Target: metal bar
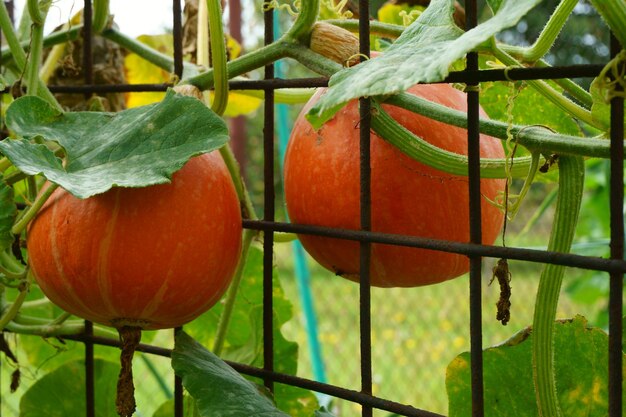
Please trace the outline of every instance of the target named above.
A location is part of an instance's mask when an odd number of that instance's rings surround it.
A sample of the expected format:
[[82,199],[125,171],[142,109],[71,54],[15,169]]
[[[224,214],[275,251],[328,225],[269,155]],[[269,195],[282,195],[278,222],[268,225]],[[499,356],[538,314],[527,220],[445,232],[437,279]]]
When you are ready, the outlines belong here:
[[[469,70],[451,73],[438,83],[454,83],[500,81],[542,79],[581,78],[588,78],[597,76],[603,67],[602,65],[577,65],[579,66],[561,67],[510,69],[508,73],[508,79],[503,70]],[[248,90],[272,88],[316,88],[328,86],[328,79],[323,77],[314,77],[310,78],[286,79],[277,78],[258,80],[230,80],[229,89],[237,90],[250,89]],[[59,93],[87,93],[144,92],[165,91],[174,84],[160,83],[158,84],[132,84],[98,85],[89,84],[78,86],[49,86],[52,92]],[[1,90],[1,93],[8,93],[9,89]]]
[[[183,395],[184,391],[182,380],[182,378],[175,374],[174,379],[174,417],[184,417],[184,399]],[[182,331],[182,327],[177,327],[179,328],[174,329],[174,338],[178,332]]]
[[[182,17],[181,0],[173,0],[172,6],[173,18],[173,43],[174,73],[180,80],[183,76],[183,40]],[[184,413],[184,403],[182,378],[177,375],[174,375],[174,417],[183,417]],[[174,337],[180,331],[182,331],[182,327],[174,328]]]
[[589,65],[580,65],[557,67],[512,68],[507,71],[498,69],[494,70],[479,70],[475,69],[455,72],[451,72],[442,82],[448,83],[463,82],[470,80],[475,82],[498,81],[534,80],[543,79],[586,78],[591,78],[596,77],[601,71],[604,65],[587,64]]
[[174,73],[180,80],[183,75],[183,58],[182,19],[181,0],[173,0],[173,32],[174,66]]
[[[83,42],[83,78],[85,84],[94,84],[93,63],[93,50],[92,46],[93,36],[92,24],[93,16],[92,4],[91,0],[84,0],[83,15],[83,28],[81,33]],[[95,400],[95,393],[94,344],[90,340],[85,343],[85,380],[86,402],[86,417],[95,417],[96,413]],[[85,332],[88,336],[93,334],[93,325],[90,321],[85,321]],[[94,93],[85,91],[85,97],[87,98]]]
[[[274,371],[273,309],[273,250],[274,236],[272,231],[264,233],[263,244],[263,323],[264,369],[268,371]],[[264,210],[263,217],[265,221],[273,222],[275,218],[274,157],[274,89],[270,86],[265,89],[263,142],[264,146]],[[273,42],[273,24],[274,14],[272,10],[264,12],[264,41],[266,45]],[[274,65],[270,64],[265,67],[264,79],[268,80],[274,78]],[[264,382],[266,387],[273,392],[274,380],[265,377]]]
[[[360,392],[325,383],[291,375],[285,374],[227,360],[226,363],[238,372],[247,375],[294,386],[314,391],[361,404],[366,404],[375,408],[412,417],[444,417],[439,414],[415,408],[406,404],[402,404]],[[83,342],[87,341],[104,346],[120,347],[120,340],[81,334],[77,335],[63,336],[63,339],[79,341]],[[139,344],[137,351],[164,357],[171,357],[172,349],[165,348],[144,344]]]
[[[93,13],[91,0],[84,0],[83,19],[84,23],[82,32],[83,44],[83,60],[84,82],[88,85],[94,83],[93,66],[93,59],[92,44],[93,38],[92,23]],[[90,91],[85,91],[86,95],[89,95],[86,93],[93,93]]]
[[[482,269],[482,258],[476,254],[469,257],[470,265],[469,275],[470,327],[471,385],[472,417],[484,417],[484,412],[483,356],[482,351],[482,291],[481,287]],[[480,116],[479,103],[479,85],[476,81],[467,83],[468,153],[469,213],[469,220],[470,242],[476,244],[482,244],[481,198],[480,185],[480,141],[479,120]],[[470,30],[478,24],[477,20],[478,8],[475,0],[467,0],[466,5],[466,30]],[[467,55],[466,66],[467,71],[478,71],[478,54],[474,52]]]
[[97,93],[95,94],[126,92],[152,92],[165,91],[173,85],[164,83],[162,84],[129,84],[107,85],[93,85],[95,84],[59,86],[53,85],[49,86],[49,88],[53,93],[78,94]]
[[[614,97],[611,101],[611,157],[610,180],[610,226],[611,234],[610,249],[611,259],[624,260],[624,160],[623,142],[624,134],[624,97]],[[622,366],[623,356],[622,336],[623,328],[623,273],[613,271],[610,275],[609,313],[609,382],[608,386],[609,408],[609,417],[622,417],[622,401],[623,370]],[[611,51],[614,58],[621,50],[621,46],[613,35],[611,41]],[[616,91],[623,91],[622,87],[616,82]]]
[[[372,396],[373,391],[372,360],[371,315],[371,243],[366,241],[360,241],[360,256],[359,275],[360,279],[359,294],[360,355],[361,393]],[[360,159],[359,171],[360,175],[360,230],[365,231],[371,231],[372,223],[371,194],[371,150],[370,146],[371,138],[371,100],[367,98],[359,98],[359,129],[360,141],[359,145]],[[369,18],[369,0],[359,0],[359,49],[362,63],[370,55]],[[373,416],[373,409],[370,405],[362,404],[362,417],[369,417]]]
[[366,232],[357,230],[343,229],[320,226],[275,222],[271,223],[262,221],[243,220],[244,227],[251,229],[269,231],[308,234],[327,237],[331,237],[357,241],[365,240],[370,242],[404,246],[463,254],[470,256],[479,256],[495,258],[506,258],[512,260],[520,260],[541,263],[555,264],[587,269],[610,272],[626,273],[626,261],[620,260],[586,256],[568,253],[562,253],[536,249],[518,248],[484,245],[392,234],[377,232]]
[[87,339],[84,341],[85,353],[85,389],[86,395],[85,399],[86,403],[86,417],[95,417],[96,414],[95,409],[95,381],[94,358],[94,343],[90,339],[93,335],[93,325],[90,321],[85,321],[85,335]]

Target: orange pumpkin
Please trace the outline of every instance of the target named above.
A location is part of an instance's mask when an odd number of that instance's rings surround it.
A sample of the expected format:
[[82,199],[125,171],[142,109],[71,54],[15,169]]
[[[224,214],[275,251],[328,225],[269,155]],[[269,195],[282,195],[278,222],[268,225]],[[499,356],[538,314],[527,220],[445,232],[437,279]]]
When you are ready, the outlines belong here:
[[66,311],[94,322],[118,328],[126,326],[150,329],[177,327],[195,318],[215,304],[228,287],[240,256],[242,227],[239,201],[229,173],[219,153],[214,152],[192,158],[183,168],[174,174],[171,183],[139,188],[113,188],[105,193],[81,200],[58,188],[42,208],[28,230],[27,242],[30,265],[40,287],[49,299]]
[[[321,89],[307,104],[295,123],[287,150],[284,170],[286,207],[293,223],[351,229],[359,229],[359,113],[357,100],[350,102],[316,132],[304,116],[325,91]],[[468,181],[466,177],[451,175],[426,166],[410,158],[372,133],[371,146],[371,169],[372,231],[464,242],[469,242]],[[371,270],[371,284],[382,287],[410,287],[435,283],[458,277],[469,270],[468,257],[456,254],[374,243],[372,247]],[[322,266],[350,280],[359,281],[359,242],[309,235],[300,235],[303,246]],[[410,131],[437,147],[459,154],[467,154],[467,131],[429,119],[400,108],[386,105],[384,109],[396,120]],[[486,200],[492,200],[504,189],[505,181],[498,179],[481,179],[483,242],[489,245],[495,241],[503,223],[503,212]],[[415,85],[408,92],[457,110],[466,111],[466,94],[446,84]],[[481,157],[504,158],[503,146],[498,139],[481,135]]]

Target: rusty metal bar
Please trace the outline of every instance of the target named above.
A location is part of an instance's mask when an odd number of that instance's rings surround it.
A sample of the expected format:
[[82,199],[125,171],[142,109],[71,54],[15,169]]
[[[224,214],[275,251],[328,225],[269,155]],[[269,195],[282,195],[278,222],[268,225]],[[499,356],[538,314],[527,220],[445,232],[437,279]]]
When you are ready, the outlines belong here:
[[[487,82],[494,81],[575,78],[587,78],[597,76],[602,69],[603,65],[580,65],[567,67],[532,68],[512,69],[508,71],[508,79],[503,70],[481,70],[473,71],[469,70],[450,73],[441,83]],[[133,84],[99,85],[88,84],[79,86],[64,86],[54,85],[48,86],[53,93],[79,94],[90,93],[143,92],[165,91],[174,84],[158,83],[156,84]],[[229,88],[233,90],[277,88],[312,88],[325,87],[329,84],[327,78],[314,77],[312,78],[288,79],[234,80],[229,81]],[[0,93],[9,93],[8,87]]]
[[[273,308],[273,252],[274,236],[272,231],[264,233],[263,244],[263,323],[264,369],[270,372],[274,370]],[[263,141],[264,145],[264,210],[263,217],[265,221],[273,222],[275,218],[274,153],[274,131],[275,127],[274,90],[271,86],[265,89],[264,116]],[[269,10],[264,13],[264,41],[266,45],[271,44],[274,38],[273,27],[274,14],[273,10]],[[269,80],[274,79],[274,64],[265,66],[264,79]],[[274,385],[274,379],[264,378],[265,386],[273,393]]]
[[[182,380],[182,378],[177,375],[174,375],[174,417],[184,417],[184,390]],[[182,331],[182,327],[177,327],[173,332],[175,338],[178,332]]]
[[[82,60],[84,84],[94,84],[93,63],[93,47],[92,49],[93,33],[92,25],[93,13],[92,4],[91,0],[84,0],[82,37],[83,41],[83,62]],[[86,341],[84,345],[85,347],[85,380],[86,402],[86,417],[95,417],[96,413],[95,398],[95,371],[94,344],[90,341]],[[85,323],[85,331],[87,335],[93,334],[93,324],[87,320]],[[87,98],[94,93],[86,91],[84,96]]]
[[[624,136],[624,97],[614,97],[611,101],[611,131],[610,206],[610,228],[611,232],[610,251],[612,259],[623,260],[624,256],[624,162],[623,140]],[[622,417],[623,353],[622,339],[623,329],[623,286],[624,274],[620,272],[611,272],[610,277],[609,314],[609,380],[608,384],[609,412],[610,417]],[[616,38],[612,36],[611,41],[611,51],[614,58],[621,50],[621,46]],[[620,85],[616,84],[617,91],[624,91]]]
[[[360,256],[359,275],[360,279],[359,292],[360,361],[361,387],[361,392],[366,395],[373,395],[371,317],[371,243],[366,241],[360,241]],[[371,150],[370,146],[371,138],[371,98],[359,98],[359,105],[359,146],[360,160],[359,164],[360,180],[360,227],[362,231],[371,231],[372,226],[371,189]],[[359,0],[359,51],[362,56],[361,61],[370,56],[369,17],[369,0]],[[367,404],[362,404],[362,417],[369,417],[373,416],[373,408]]]
[[327,237],[339,238],[357,241],[365,240],[374,243],[380,243],[435,250],[472,256],[479,256],[495,258],[505,258],[515,260],[563,265],[577,268],[610,272],[626,273],[626,261],[566,253],[553,252],[541,249],[532,249],[483,245],[434,239],[377,232],[368,232],[311,225],[244,220],[244,227],[257,230],[271,230],[279,232],[308,234]]
[[183,77],[183,50],[182,19],[181,0],[173,0],[173,28],[174,72],[179,79]]
[[[89,340],[84,341],[85,355],[85,385],[86,417],[95,417],[95,380],[94,357],[94,343]],[[88,338],[93,335],[93,325],[90,321],[85,321],[85,333]]]
[[[484,410],[483,362],[482,347],[482,258],[478,255],[470,255],[469,286],[471,378],[472,417],[484,417]],[[482,244],[481,199],[480,184],[480,165],[479,96],[478,81],[467,82],[468,124],[468,162],[470,242],[478,245]],[[478,8],[475,0],[468,0],[465,5],[466,17],[466,31],[474,28],[478,23],[477,18]],[[466,70],[473,71],[478,71],[478,53],[468,53],[466,63]]]

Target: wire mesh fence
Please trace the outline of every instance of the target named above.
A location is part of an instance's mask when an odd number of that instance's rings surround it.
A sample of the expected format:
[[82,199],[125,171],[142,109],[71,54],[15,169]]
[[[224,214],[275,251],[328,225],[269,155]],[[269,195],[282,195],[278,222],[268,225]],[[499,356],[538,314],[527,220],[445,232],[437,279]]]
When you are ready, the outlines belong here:
[[[244,228],[263,231],[263,341],[263,367],[255,367],[242,363],[230,363],[238,372],[262,379],[269,390],[274,390],[276,384],[287,384],[305,388],[335,399],[333,411],[342,416],[430,416],[447,414],[445,375],[448,364],[461,352],[469,351],[471,356],[472,394],[472,416],[486,416],[483,385],[483,348],[505,341],[511,334],[510,329],[522,329],[532,322],[535,295],[537,291],[540,262],[570,266],[571,276],[579,274],[576,268],[597,271],[610,286],[609,302],[583,305],[572,295],[564,294],[557,314],[565,318],[581,312],[592,318],[609,311],[606,325],[611,336],[609,350],[609,416],[621,416],[622,378],[621,356],[622,312],[622,279],[626,266],[623,260],[623,102],[615,100],[612,107],[610,182],[610,219],[610,258],[588,256],[585,251],[562,254],[539,249],[482,245],[481,233],[480,159],[478,150],[480,89],[474,88],[482,82],[596,77],[606,63],[535,68],[478,70],[478,54],[469,53],[465,70],[452,72],[444,81],[468,85],[468,113],[470,212],[471,241],[467,243],[440,241],[411,236],[399,236],[371,231],[370,110],[368,99],[361,99],[361,180],[361,231],[340,230],[319,226],[294,224],[284,221],[275,138],[275,110],[274,93],[276,89],[327,85],[326,78],[276,78],[274,65],[266,66],[261,80],[231,81],[232,90],[263,89],[262,126],[251,124],[257,130],[251,133],[262,141],[262,184],[258,198],[264,207],[262,220],[244,220]],[[314,278],[311,282],[327,381],[316,381],[304,323],[296,320],[285,325],[285,333],[301,344],[298,377],[277,372],[274,367],[273,302],[273,273],[278,269],[285,291],[293,301],[297,319],[302,317],[291,252],[273,241],[276,232],[331,236],[360,242],[360,285],[337,279],[313,265]],[[465,254],[470,260],[469,276],[436,286],[411,289],[379,289],[370,287],[369,265],[372,245],[381,243]],[[157,374],[159,383],[138,385],[138,399],[148,404],[141,415],[152,415],[161,400],[173,399],[172,415],[185,416],[182,382],[168,368],[172,336],[171,332],[159,334],[152,344],[141,345],[137,379],[144,381]],[[83,86],[51,86],[52,92],[79,95],[95,93],[164,91],[170,84],[101,84],[95,80],[91,28],[92,1],[84,0]],[[119,346],[119,341],[94,336],[88,325],[84,334],[65,337],[62,348],[85,358],[85,416],[95,416],[98,402],[94,382],[98,369],[97,358],[117,351],[106,346]],[[501,257],[511,260],[511,268],[523,271],[513,284],[512,322],[505,329],[494,319],[498,288],[490,285],[494,262]],[[173,10],[172,32],[174,73],[180,78],[183,73],[182,7],[180,1],[174,0],[171,6],[159,6]],[[6,362],[2,367],[2,415],[19,415],[19,404],[7,394],[11,369]],[[368,12],[361,12],[359,22],[361,54],[370,55]],[[468,31],[479,23],[477,1],[468,0],[464,3]],[[264,41],[267,45],[275,39],[273,10],[264,13]],[[547,243],[548,233],[536,229],[534,238]],[[370,1],[360,0],[359,11],[370,10]],[[620,45],[613,38],[611,46],[613,56],[619,52]]]

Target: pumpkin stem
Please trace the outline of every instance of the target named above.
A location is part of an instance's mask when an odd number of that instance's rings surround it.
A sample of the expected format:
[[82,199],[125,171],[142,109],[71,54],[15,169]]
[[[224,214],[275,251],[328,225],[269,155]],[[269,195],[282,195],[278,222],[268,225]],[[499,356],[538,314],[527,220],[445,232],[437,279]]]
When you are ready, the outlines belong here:
[[116,405],[117,412],[120,417],[131,417],[136,409],[136,404],[134,396],[134,388],[132,372],[132,358],[141,338],[141,328],[132,326],[121,326],[118,330],[121,342],[122,343],[120,360],[121,364],[121,369],[118,379]]

